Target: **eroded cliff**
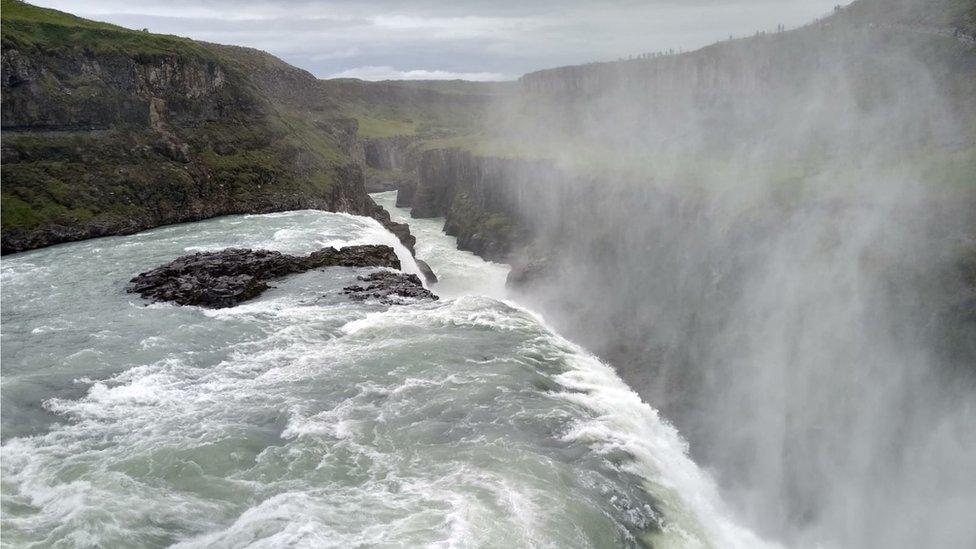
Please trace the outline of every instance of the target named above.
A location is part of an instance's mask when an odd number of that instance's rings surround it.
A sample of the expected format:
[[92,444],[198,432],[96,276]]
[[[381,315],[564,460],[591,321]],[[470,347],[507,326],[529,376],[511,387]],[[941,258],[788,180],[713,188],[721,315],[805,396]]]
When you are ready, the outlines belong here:
[[[36,7],[14,0],[4,0],[2,50],[2,253],[10,253],[83,238],[129,233],[165,224],[198,220],[219,215],[311,208],[373,216],[398,235],[411,250],[413,242],[407,226],[390,222],[388,215],[369,198],[365,185],[367,175],[401,172],[404,147],[420,130],[437,135],[469,120],[481,100],[475,96],[443,97],[438,91],[352,81],[322,81],[261,51],[134,31]],[[417,118],[427,125],[418,130]],[[433,114],[441,102],[443,113]]]
[[400,186],[397,205],[401,207],[411,207],[411,215],[416,218],[445,217],[444,231],[457,238],[459,249],[471,251],[489,260],[501,262],[512,262],[514,253],[528,242],[534,210],[528,192],[524,192],[530,183],[526,177],[529,161],[482,156],[457,148],[424,150],[418,161],[418,180]]

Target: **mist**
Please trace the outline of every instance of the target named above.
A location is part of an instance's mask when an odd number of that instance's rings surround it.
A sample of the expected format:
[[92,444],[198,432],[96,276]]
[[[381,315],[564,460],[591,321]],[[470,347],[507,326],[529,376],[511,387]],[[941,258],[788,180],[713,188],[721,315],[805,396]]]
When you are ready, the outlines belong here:
[[522,77],[519,98],[495,104],[484,153],[511,158],[494,178],[505,181],[504,207],[527,223],[532,242],[521,253],[514,276],[523,297],[563,331],[610,362],[639,394],[668,418],[689,442],[692,458],[712,472],[738,519],[766,538],[793,547],[962,547],[976,545],[976,328],[972,319],[972,290],[966,287],[965,261],[974,253],[976,194],[973,187],[973,50],[951,39],[899,32],[861,19],[863,4],[800,30],[726,42],[696,52],[550,70]]
[[133,28],[115,26],[15,0],[2,0],[2,386],[0,527],[9,546],[311,546],[760,548],[976,548],[976,2],[967,0],[695,0],[539,2],[280,0],[42,2]]

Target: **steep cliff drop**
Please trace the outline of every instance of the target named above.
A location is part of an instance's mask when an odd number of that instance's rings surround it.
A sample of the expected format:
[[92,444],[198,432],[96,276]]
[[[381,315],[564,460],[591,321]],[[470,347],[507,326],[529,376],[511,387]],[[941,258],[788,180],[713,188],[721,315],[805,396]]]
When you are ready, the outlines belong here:
[[[606,365],[552,331],[532,312],[482,293],[503,291],[507,268],[460,251],[435,220],[418,220],[419,250],[443,276],[437,290],[447,299],[393,304],[383,296],[348,300],[349,288],[372,284],[355,269],[338,266],[276,278],[274,287],[237,306],[215,309],[157,304],[145,308],[142,299],[122,291],[125,280],[148,267],[187,252],[212,252],[230,247],[271,250],[302,260],[321,248],[379,244],[392,246],[405,269],[412,270],[412,254],[374,220],[345,214],[302,211],[260,215],[228,216],[110,239],[91,240],[5,257],[3,337],[3,529],[8,544],[71,543],[210,546],[263,543],[272,546],[411,544],[468,546],[717,547],[757,549],[765,544],[729,520],[709,478],[688,458],[683,440]],[[391,193],[376,198],[383,205],[394,201]]]
[[397,204],[412,205],[414,218],[444,217],[443,228],[459,236],[457,246],[514,265],[509,281],[520,290],[519,301],[541,311],[561,332],[614,365],[626,382],[679,428],[696,460],[713,471],[737,518],[765,536],[796,547],[954,547],[976,545],[976,524],[969,519],[976,502],[976,408],[976,280],[972,266],[976,255],[976,50],[968,39],[974,24],[971,2],[862,0],[800,29],[723,42],[690,53],[551,69],[522,77],[519,95],[499,108],[483,142],[425,151],[415,184],[403,187]]
[[482,105],[475,95],[451,95],[384,84],[321,80],[264,52],[130,30],[11,0],[2,4],[2,160],[4,175],[2,194],[2,253],[12,253],[85,238],[131,233],[153,227],[231,214],[269,212],[312,208],[373,216],[399,236],[406,247],[413,247],[408,226],[392,224],[366,194],[366,183],[387,170],[402,168],[405,147],[418,136],[377,137],[362,134],[356,116],[413,132],[404,112],[448,111],[457,120],[466,120]]

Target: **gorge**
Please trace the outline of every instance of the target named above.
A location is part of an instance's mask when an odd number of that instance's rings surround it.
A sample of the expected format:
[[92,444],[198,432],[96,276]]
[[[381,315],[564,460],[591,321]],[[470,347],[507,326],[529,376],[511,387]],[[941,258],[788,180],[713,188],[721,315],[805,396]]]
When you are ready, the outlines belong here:
[[[321,80],[260,51],[138,32],[3,0],[3,521],[14,544],[215,546],[430,545],[729,547],[967,547],[976,541],[976,164],[976,6],[963,0],[858,0],[798,29],[724,41],[696,51],[543,70],[503,84]],[[321,247],[386,245],[440,300],[396,306],[370,295],[354,303],[341,292],[389,275],[352,267],[314,269],[282,279],[255,299],[221,310],[136,305],[123,289],[132,276],[187,254],[243,247],[305,256]],[[74,515],[62,502],[85,501]],[[420,258],[439,278],[423,277]]]

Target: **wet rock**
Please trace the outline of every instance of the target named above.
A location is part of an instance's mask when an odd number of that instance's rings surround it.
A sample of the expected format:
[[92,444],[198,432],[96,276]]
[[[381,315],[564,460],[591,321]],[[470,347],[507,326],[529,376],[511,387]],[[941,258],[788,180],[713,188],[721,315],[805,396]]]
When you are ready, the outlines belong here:
[[438,282],[438,278],[429,265],[424,261],[420,259],[415,259],[416,262],[425,280],[428,284],[432,284]]
[[396,190],[398,187],[398,183],[396,180],[384,175],[375,175],[371,173],[368,173],[366,179],[366,192],[371,193],[386,192]]
[[386,271],[381,271],[357,277],[359,281],[367,283],[345,287],[342,291],[352,299],[358,300],[377,299],[384,304],[404,304],[419,300],[437,300],[439,297],[424,287],[419,277],[415,275]]
[[412,235],[408,224],[404,223],[393,222],[390,215],[383,207],[373,203],[369,212],[369,216],[376,220],[388,230],[395,235],[402,244],[409,250],[412,255],[415,255],[416,236]]
[[215,252],[204,252],[180,257],[162,266],[134,277],[125,290],[153,301],[174,302],[181,305],[194,305],[212,308],[229,307],[258,296],[269,287],[267,281],[287,275],[329,266],[360,267],[384,267],[399,269],[400,263],[393,249],[383,245],[361,245],[338,249],[329,247],[318,250],[306,256],[294,256],[275,251],[240,249],[233,248]]
[[410,146],[416,141],[418,137],[401,135],[384,138],[371,138],[363,140],[365,164],[371,168],[381,170],[401,170],[406,166]]
[[525,288],[551,280],[557,275],[557,271],[552,259],[545,257],[535,257],[527,259],[525,258],[514,262],[506,280],[506,285],[510,288]]
[[405,179],[398,182],[397,189],[398,190],[395,206],[398,207],[411,207],[413,204],[413,198],[417,185],[416,179]]

